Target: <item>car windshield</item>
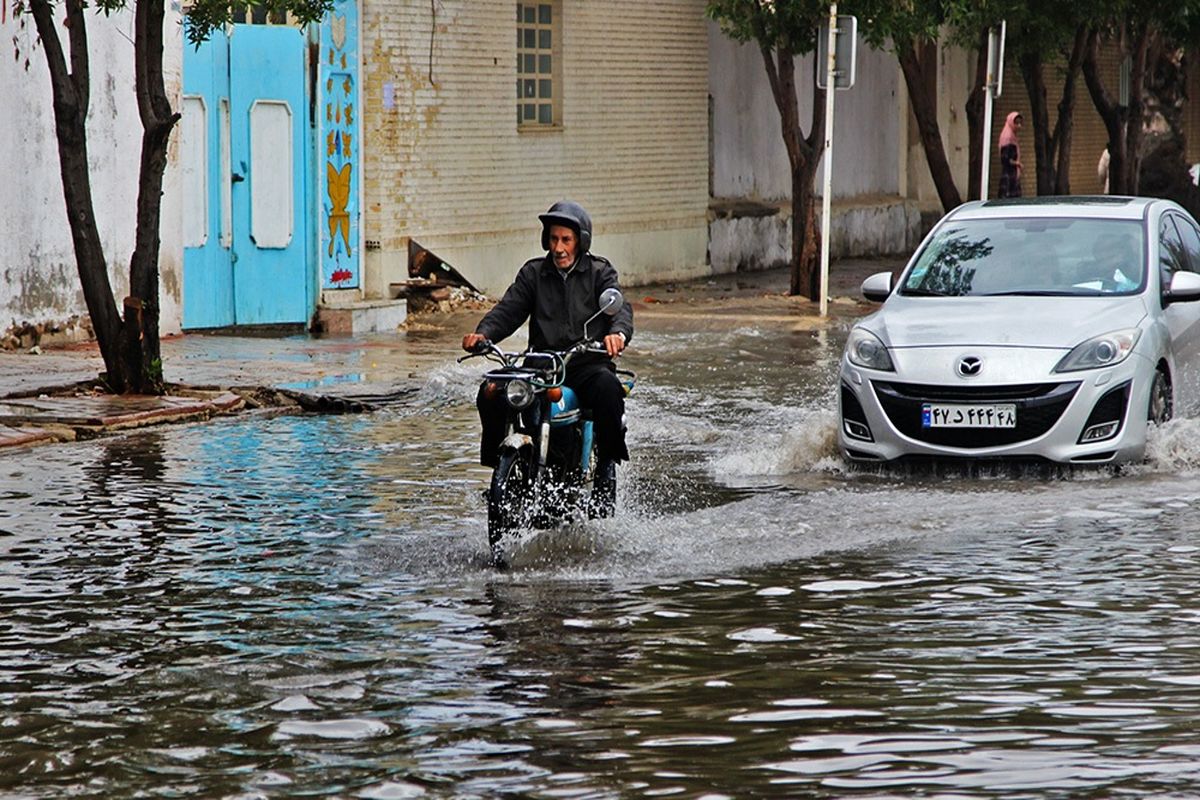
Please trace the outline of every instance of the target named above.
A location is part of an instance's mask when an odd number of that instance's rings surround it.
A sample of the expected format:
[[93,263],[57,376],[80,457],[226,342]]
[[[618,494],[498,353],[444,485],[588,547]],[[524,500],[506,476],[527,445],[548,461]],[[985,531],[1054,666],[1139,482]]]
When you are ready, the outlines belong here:
[[978,296],[1023,295],[1084,296],[1140,293],[1146,279],[1145,246],[1141,222],[1134,220],[1079,218],[1009,218],[954,221],[942,227],[925,247],[901,286],[901,294],[912,296]]

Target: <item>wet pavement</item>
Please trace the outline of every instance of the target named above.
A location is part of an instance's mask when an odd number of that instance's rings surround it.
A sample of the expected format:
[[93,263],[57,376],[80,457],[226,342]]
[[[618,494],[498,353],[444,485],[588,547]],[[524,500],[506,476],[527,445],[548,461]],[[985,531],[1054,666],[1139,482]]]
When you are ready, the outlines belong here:
[[712,328],[690,318],[641,324],[627,363],[643,376],[630,402],[633,460],[622,472],[619,516],[534,534],[513,545],[510,572],[489,569],[472,400],[479,364],[454,364],[455,325],[372,351],[374,362],[413,367],[421,387],[407,402],[362,415],[241,415],[0,454],[0,796],[363,797],[1042,797],[1187,796],[1196,784],[1200,701],[1199,488],[1195,426],[1181,425],[1159,440],[1153,462],[1121,475],[1105,470],[1047,480],[1039,474],[848,472],[832,450],[833,365],[850,319],[838,318],[822,335],[780,323]]
[[[397,335],[316,338],[307,336],[266,337],[189,334],[164,338],[161,343],[165,379],[171,386],[166,397],[118,396],[80,389],[78,385],[93,381],[105,370],[95,343],[31,353],[0,352],[0,448],[92,437],[117,430],[171,422],[193,422],[256,407],[263,403],[262,389],[284,391],[265,401],[312,410],[358,410],[399,401],[416,389],[418,358],[408,365],[391,363]],[[783,322],[796,329],[816,329],[823,325],[814,302],[786,296],[787,271],[774,270],[627,289],[639,319],[677,319],[685,324],[708,323],[719,327],[730,323]],[[896,259],[849,259],[833,263],[829,283],[832,308],[858,309],[857,287],[868,274],[881,269],[898,269],[903,263]],[[423,326],[445,324],[434,314],[432,320],[413,319],[408,329],[418,340]]]
[[789,311],[792,301],[735,283],[696,291],[640,290],[637,333],[624,363],[641,376],[628,405],[632,460],[621,468],[618,516],[528,534],[509,544],[510,571],[490,569],[473,397],[483,366],[455,362],[457,341],[478,312],[433,318],[399,336],[367,341],[222,342],[228,356],[214,365],[201,338],[183,337],[197,353],[188,375],[292,381],[310,391],[349,385],[415,387],[401,400],[358,415],[237,413],[194,425],[159,425],[81,441],[0,450],[0,797],[765,797],[1191,797],[1200,783],[1200,423],[1177,419],[1153,434],[1146,464],[1058,473],[1032,469],[848,470],[834,449],[837,358],[860,307],[839,304],[824,325]]

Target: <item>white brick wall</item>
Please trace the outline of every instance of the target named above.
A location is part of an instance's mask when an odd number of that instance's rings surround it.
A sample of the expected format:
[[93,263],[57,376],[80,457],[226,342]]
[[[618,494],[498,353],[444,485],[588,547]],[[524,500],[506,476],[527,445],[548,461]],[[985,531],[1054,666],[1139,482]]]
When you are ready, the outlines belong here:
[[[577,199],[592,213],[596,224],[594,250],[614,260],[627,283],[706,273],[708,177],[707,36],[702,0],[666,0],[662,2],[562,0],[562,128],[554,131],[518,132],[516,122],[516,0],[438,0],[435,26],[429,3],[419,0],[368,0],[364,9],[364,237],[380,246],[367,252],[367,293],[377,294],[406,275],[409,237],[435,251],[480,287],[494,293],[505,288],[520,262],[539,253],[537,215],[558,198]],[[385,85],[391,83],[395,108],[384,108]]]

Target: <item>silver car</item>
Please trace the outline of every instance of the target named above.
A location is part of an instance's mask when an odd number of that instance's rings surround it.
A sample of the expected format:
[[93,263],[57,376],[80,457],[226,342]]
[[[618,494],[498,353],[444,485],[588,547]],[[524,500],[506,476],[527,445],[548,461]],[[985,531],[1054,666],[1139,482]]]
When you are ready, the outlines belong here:
[[893,286],[891,273],[874,274],[861,285],[865,298],[885,302],[879,311],[861,320],[852,330],[841,362],[838,443],[845,458],[857,462],[891,461],[903,457],[1029,458],[1076,464],[1095,464],[1142,459],[1149,425],[1200,412],[1200,292],[1200,226],[1179,206],[1167,200],[1105,196],[971,202],[950,212],[932,230]]

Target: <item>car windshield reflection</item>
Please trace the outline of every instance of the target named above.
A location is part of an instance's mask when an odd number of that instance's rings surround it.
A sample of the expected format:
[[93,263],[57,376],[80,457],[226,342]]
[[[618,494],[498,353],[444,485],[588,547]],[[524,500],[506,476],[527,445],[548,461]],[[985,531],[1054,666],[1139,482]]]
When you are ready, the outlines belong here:
[[1139,220],[1071,218],[957,220],[938,231],[921,253],[901,288],[901,294],[909,296],[1085,296],[1137,294],[1144,288],[1146,278],[1144,234]]

